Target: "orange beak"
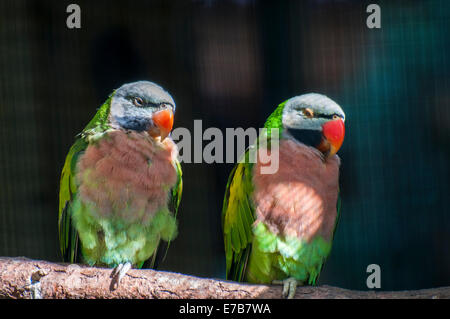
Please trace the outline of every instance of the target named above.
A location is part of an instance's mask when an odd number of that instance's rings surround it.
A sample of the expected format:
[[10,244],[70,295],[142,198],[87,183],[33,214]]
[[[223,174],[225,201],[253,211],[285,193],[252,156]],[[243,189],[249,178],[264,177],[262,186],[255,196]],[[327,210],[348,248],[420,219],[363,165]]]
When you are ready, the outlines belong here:
[[159,134],[154,134],[152,130],[148,133],[153,136],[157,136],[159,135],[161,137],[161,141],[165,139],[169,134],[171,131],[173,126],[174,116],[172,110],[168,108],[157,112],[153,114],[152,118],[153,122],[159,130]]
[[340,119],[333,120],[326,123],[322,126],[322,130],[324,138],[318,148],[321,151],[328,154],[328,157],[335,155],[341,147],[344,140],[345,132],[345,126],[343,120],[339,118]]

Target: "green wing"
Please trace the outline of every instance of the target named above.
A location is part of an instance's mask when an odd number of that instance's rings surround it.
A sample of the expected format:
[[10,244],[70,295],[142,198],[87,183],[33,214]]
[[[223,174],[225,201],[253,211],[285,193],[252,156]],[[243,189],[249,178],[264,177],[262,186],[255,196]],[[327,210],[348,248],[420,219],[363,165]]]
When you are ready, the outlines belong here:
[[341,214],[341,208],[342,202],[341,200],[340,189],[338,189],[337,208],[336,206],[337,212],[337,214],[335,223],[333,231],[333,235],[332,240],[334,240],[334,238],[336,231],[338,225],[340,220]]
[[[252,172],[253,164],[247,162],[245,163],[240,163],[236,165],[230,175],[226,188],[222,213],[222,222],[225,248],[226,262],[226,279],[237,281],[243,281],[249,256],[251,251],[251,244],[253,239],[252,226],[255,220],[254,211],[254,207],[251,199],[251,195],[253,191],[252,176]],[[249,156],[247,151],[246,156]]]
[[113,92],[101,107],[97,111],[93,118],[84,129],[70,149],[65,161],[60,180],[59,208],[58,225],[60,247],[64,261],[74,263],[79,262],[79,241],[78,234],[72,222],[72,211],[73,200],[77,192],[77,186],[75,180],[76,166],[79,156],[84,152],[89,143],[84,139],[88,135],[108,129],[107,120],[110,108],[110,102],[115,92]]
[[[175,219],[177,216],[179,207],[181,199],[183,186],[181,165],[177,159],[174,164],[176,169],[177,175],[177,181],[175,185],[172,189],[171,192],[170,201],[170,205],[169,209],[171,210],[174,215]],[[167,243],[167,247],[163,258],[165,258],[168,249],[170,245],[170,241],[168,242]]]
[[[177,217],[179,205],[181,200],[183,186],[181,165],[177,159],[174,164],[176,169],[177,175],[177,181],[175,185],[171,190],[169,201],[169,210],[173,213],[175,218]],[[160,240],[157,246],[157,250],[149,259],[137,267],[140,268],[149,268],[156,269],[160,263],[164,260],[167,254],[170,245],[170,241],[166,242]]]
[[60,247],[64,262],[75,263],[79,261],[78,255],[79,241],[78,234],[73,224],[72,220],[73,200],[77,192],[77,186],[75,182],[75,171],[78,158],[85,150],[88,144],[83,138],[78,138],[70,149],[65,161],[60,180],[59,207],[59,211],[58,226]]
[[182,172],[180,162],[176,159],[175,164],[175,165],[177,173],[177,182],[173,188],[172,190],[171,197],[171,206],[173,210],[174,216],[177,217],[179,205],[181,200],[183,185],[182,176]]
[[[336,219],[335,222],[332,235],[332,243],[334,240],[334,238],[338,224],[339,224],[341,213],[341,206],[342,202],[341,201],[340,190],[338,190],[338,195],[336,207],[337,211]],[[315,285],[316,285],[318,281],[323,268],[329,256],[328,256],[321,266],[318,272],[318,274],[314,281],[310,284]]]

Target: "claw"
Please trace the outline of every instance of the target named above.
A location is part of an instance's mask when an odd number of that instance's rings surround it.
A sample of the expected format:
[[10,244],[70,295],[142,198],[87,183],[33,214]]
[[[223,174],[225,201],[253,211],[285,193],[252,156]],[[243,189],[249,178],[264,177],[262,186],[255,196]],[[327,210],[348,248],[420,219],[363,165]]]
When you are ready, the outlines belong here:
[[118,266],[114,268],[110,276],[112,279],[110,288],[113,290],[117,289],[122,279],[126,274],[131,267],[131,263],[128,262],[124,264],[119,264]]
[[284,298],[291,299],[295,296],[296,288],[298,283],[296,279],[292,277],[291,277],[284,280],[276,280],[272,281],[272,284],[281,285],[283,285],[282,297]]
[[123,264],[120,264],[116,266],[112,271],[110,275],[110,279],[111,278],[115,277],[117,272],[119,271],[122,266],[123,268]]

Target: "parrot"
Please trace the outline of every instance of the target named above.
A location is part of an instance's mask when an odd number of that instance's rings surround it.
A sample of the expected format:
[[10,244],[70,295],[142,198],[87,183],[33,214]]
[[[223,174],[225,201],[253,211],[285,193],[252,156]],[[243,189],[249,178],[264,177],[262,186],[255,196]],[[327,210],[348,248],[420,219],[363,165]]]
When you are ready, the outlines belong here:
[[[282,298],[294,298],[297,285],[316,285],[323,266],[331,250],[333,238],[340,215],[339,176],[340,159],[336,153],[343,143],[345,132],[345,114],[339,105],[327,96],[317,93],[309,93],[293,97],[279,104],[267,119],[256,141],[246,151],[241,159],[234,167],[229,176],[222,207],[222,226],[226,264],[226,280],[259,284],[279,284],[283,285]],[[268,153],[277,152],[278,168],[272,173],[263,173],[264,163],[259,155],[252,161],[250,155],[252,150],[258,154],[263,150]],[[273,134],[276,129],[279,135]]]
[[165,257],[170,243],[177,236],[178,228],[176,219],[182,193],[182,172],[178,157],[177,146],[169,136],[173,126],[176,105],[170,94],[157,84],[149,81],[138,81],[125,84],[113,91],[81,133],[77,136],[66,157],[62,171],[60,181],[58,227],[60,248],[64,262],[87,264],[93,266],[112,268],[110,289],[117,289],[121,280],[130,268],[154,268]]

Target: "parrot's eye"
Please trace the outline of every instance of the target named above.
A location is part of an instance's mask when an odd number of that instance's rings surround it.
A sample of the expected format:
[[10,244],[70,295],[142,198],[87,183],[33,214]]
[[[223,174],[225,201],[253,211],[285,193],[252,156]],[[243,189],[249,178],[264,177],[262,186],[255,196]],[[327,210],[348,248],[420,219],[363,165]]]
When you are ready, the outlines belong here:
[[144,100],[143,102],[142,98],[138,97],[135,97],[133,100],[133,104],[138,107],[142,107],[144,104]]
[[310,108],[304,108],[302,111],[304,116],[308,118],[312,118],[314,115],[313,109],[312,111]]
[[170,104],[164,104],[165,107],[170,108],[173,112],[174,110],[174,106]]
[[338,115],[334,114],[332,117],[333,120],[336,120],[340,118]]

